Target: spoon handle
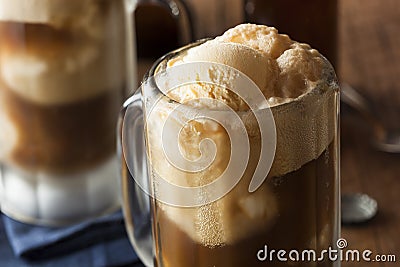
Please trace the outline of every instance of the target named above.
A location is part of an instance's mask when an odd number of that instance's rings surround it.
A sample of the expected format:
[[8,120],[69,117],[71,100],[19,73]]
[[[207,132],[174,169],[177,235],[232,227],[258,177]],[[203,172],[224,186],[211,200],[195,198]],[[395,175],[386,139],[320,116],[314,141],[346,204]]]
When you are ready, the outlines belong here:
[[381,139],[385,134],[385,130],[382,124],[373,113],[370,106],[368,99],[350,85],[346,83],[341,83],[341,101],[360,114],[373,128],[374,134],[376,138]]

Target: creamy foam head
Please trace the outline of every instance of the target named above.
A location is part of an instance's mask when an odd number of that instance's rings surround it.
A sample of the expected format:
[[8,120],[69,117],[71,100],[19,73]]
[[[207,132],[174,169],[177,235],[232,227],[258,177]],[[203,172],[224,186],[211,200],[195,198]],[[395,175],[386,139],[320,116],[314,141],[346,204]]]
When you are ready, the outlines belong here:
[[[24,23],[42,24],[44,32],[39,28],[29,35],[14,36],[14,42],[2,41],[0,51],[0,77],[8,88],[24,98],[39,104],[63,104],[86,99],[100,94],[107,90],[119,89],[124,86],[125,78],[125,49],[123,8],[122,1],[74,0],[70,1],[60,0],[0,0],[0,20]],[[15,24],[3,24],[5,28],[10,27],[11,31],[16,31]],[[61,42],[58,38],[60,34],[65,35]],[[27,26],[26,31],[31,30]]]
[[0,20],[5,21],[28,23],[48,24],[57,27],[62,27],[68,24],[70,26],[76,24],[86,28],[84,21],[88,21],[92,20],[94,15],[98,12],[96,5],[97,0],[18,0],[0,0]]
[[[102,10],[100,6],[102,1],[94,0],[15,0],[11,1],[7,0],[0,0],[0,21],[37,24],[45,24],[57,29],[74,30],[78,30],[93,38],[101,39],[104,35],[101,29],[101,22],[103,18]],[[116,3],[117,1],[108,1]]]
[[[292,41],[287,35],[279,34],[275,28],[265,26],[249,24],[242,24],[226,32],[221,36],[193,48],[169,62],[170,67],[180,64],[199,61],[207,61],[225,64],[235,68],[245,74],[254,81],[262,92],[272,108],[277,129],[278,137],[275,160],[269,175],[274,176],[282,175],[296,170],[306,163],[317,158],[332,140],[334,133],[333,125],[328,125],[328,112],[335,103],[326,103],[327,110],[318,110],[314,104],[316,100],[327,101],[328,96],[320,97],[326,91],[333,91],[329,89],[335,85],[335,74],[330,64],[319,52],[308,45]],[[183,86],[170,92],[169,96],[180,103],[197,98],[213,98],[223,102],[236,110],[248,110],[246,103],[235,94],[220,87],[203,84],[195,84],[188,86]],[[214,79],[223,84],[223,79]],[[220,74],[220,76],[226,77],[228,75]]]

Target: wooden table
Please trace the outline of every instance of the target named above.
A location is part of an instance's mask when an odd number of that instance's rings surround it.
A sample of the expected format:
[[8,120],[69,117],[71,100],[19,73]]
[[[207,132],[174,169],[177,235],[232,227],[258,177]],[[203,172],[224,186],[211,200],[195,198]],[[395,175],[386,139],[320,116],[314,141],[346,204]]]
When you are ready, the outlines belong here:
[[[376,116],[386,124],[395,127],[400,127],[400,0],[340,0],[340,18],[339,67],[341,80],[348,82],[364,94],[372,99],[376,112]],[[342,226],[342,237],[346,238],[350,249],[367,249],[380,254],[396,254],[397,263],[360,262],[342,263],[342,267],[359,266],[400,266],[400,154],[390,154],[377,151],[370,145],[371,129],[359,116],[345,110],[342,114],[341,155],[342,192],[361,192],[369,194],[377,200],[379,207],[379,211],[376,217],[368,223],[358,226]]]

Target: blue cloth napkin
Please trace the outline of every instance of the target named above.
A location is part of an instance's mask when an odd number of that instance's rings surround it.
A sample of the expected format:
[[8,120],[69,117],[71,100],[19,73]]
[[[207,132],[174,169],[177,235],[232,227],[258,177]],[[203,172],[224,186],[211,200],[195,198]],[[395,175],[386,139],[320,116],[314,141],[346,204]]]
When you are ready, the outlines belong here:
[[[7,235],[10,247],[21,264],[2,265],[7,259],[0,256],[0,266],[72,266],[93,267],[116,266],[131,264],[139,261],[129,242],[125,229],[122,213],[120,210],[119,212],[71,226],[58,228],[50,227],[37,226],[21,223],[10,218],[2,213],[2,228],[0,235]],[[8,259],[7,262],[11,264],[11,261],[17,259]]]

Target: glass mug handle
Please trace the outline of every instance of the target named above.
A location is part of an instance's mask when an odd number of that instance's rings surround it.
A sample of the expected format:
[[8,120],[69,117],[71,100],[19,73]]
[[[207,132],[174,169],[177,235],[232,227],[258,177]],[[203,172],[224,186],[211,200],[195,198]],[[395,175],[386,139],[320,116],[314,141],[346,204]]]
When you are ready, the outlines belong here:
[[[140,90],[138,90],[135,94],[128,99],[124,104],[119,117],[118,130],[118,154],[121,165],[120,167],[122,194],[124,220],[130,241],[139,257],[146,266],[153,266],[153,249],[150,204],[150,198],[137,183],[134,179],[140,179],[142,185],[148,185],[148,181],[144,135],[144,125],[142,104]],[[127,162],[130,163],[128,168]]]
[[[148,5],[155,5],[159,8],[163,9],[175,23],[177,36],[177,47],[170,48],[172,50],[178,48],[178,47],[189,43],[193,41],[193,27],[191,11],[186,3],[181,0],[123,0],[126,14],[126,18],[127,30],[126,34],[128,41],[128,50],[127,57],[137,62],[140,60],[140,46],[150,47],[150,49],[154,49],[154,44],[147,44],[146,40],[142,40],[137,27],[143,27],[147,25],[138,25],[136,14],[135,12],[141,7]],[[129,89],[132,90],[136,88],[137,85],[136,74],[145,74],[143,71],[145,66],[138,64],[128,64],[128,81]],[[159,55],[151,55],[154,56],[159,57],[163,54],[170,51],[166,51]],[[147,32],[158,29],[150,29],[152,28],[144,30]],[[138,76],[139,80],[142,77]]]

